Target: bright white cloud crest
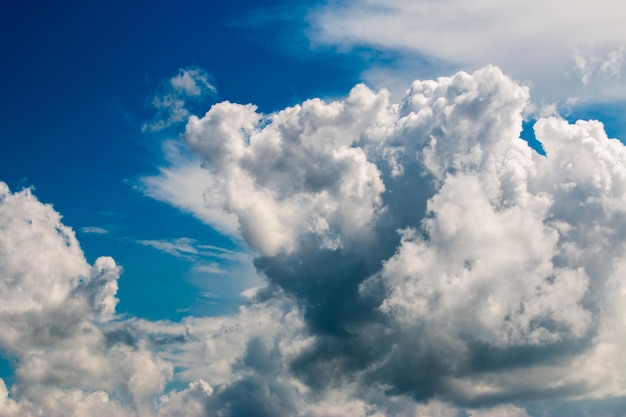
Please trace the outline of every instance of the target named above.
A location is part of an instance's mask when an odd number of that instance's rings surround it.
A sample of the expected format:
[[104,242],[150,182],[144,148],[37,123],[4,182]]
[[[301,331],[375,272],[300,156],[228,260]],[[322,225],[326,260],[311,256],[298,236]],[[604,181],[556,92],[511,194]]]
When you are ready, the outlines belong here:
[[[268,279],[268,287],[248,292],[250,302],[235,315],[216,318],[188,318],[179,323],[114,318],[117,268],[110,258],[100,258],[92,267],[86,263],[71,230],[62,225],[52,207],[40,203],[27,191],[11,194],[4,185],[0,197],[0,250],[2,349],[16,359],[16,382],[10,396],[0,384],[0,415],[163,415],[227,416],[430,415],[527,415],[537,400],[557,401],[624,397],[625,348],[623,261],[626,226],[626,150],[619,141],[607,138],[599,121],[580,121],[573,125],[556,117],[539,119],[534,130],[548,156],[537,154],[519,136],[530,93],[491,66],[474,73],[414,82],[401,104],[390,103],[389,93],[357,85],[346,99],[329,103],[315,99],[270,115],[260,115],[252,105],[217,103],[202,117],[191,116],[182,139],[199,159],[179,158],[159,176],[144,180],[148,193],[194,212],[200,219],[239,236],[258,254],[255,265]],[[182,242],[144,242],[178,254],[195,250]],[[186,196],[175,192],[174,182],[202,195]],[[170,379],[190,385],[184,390],[164,388]]]

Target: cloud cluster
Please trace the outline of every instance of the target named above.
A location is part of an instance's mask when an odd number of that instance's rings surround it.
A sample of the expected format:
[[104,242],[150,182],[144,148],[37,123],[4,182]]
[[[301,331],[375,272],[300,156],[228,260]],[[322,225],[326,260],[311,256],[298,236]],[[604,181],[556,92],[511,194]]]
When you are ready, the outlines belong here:
[[72,230],[61,223],[59,214],[49,205],[40,203],[28,189],[12,194],[6,185],[0,182],[0,323],[2,330],[0,337],[0,349],[15,366],[15,382],[9,399],[4,381],[0,385],[0,416],[48,415],[53,416],[122,416],[131,414],[131,410],[142,413],[152,397],[160,393],[172,375],[172,365],[158,359],[148,349],[112,342],[106,330],[115,313],[117,286],[120,269],[110,257],[99,257],[92,266],[87,263]]
[[281,291],[296,302],[314,339],[289,368],[307,386],[325,393],[354,382],[352,395],[368,399],[370,386],[392,395],[422,400],[437,399],[469,407],[513,401],[523,404],[542,399],[578,399],[625,395],[614,368],[605,364],[620,360],[623,346],[608,328],[619,320],[621,286],[619,279],[624,243],[626,153],[620,141],[608,139],[599,121],[580,121],[573,125],[557,117],[542,118],[535,123],[535,134],[548,155],[540,155],[519,137],[529,100],[528,89],[512,81],[495,67],[412,84],[401,104],[391,104],[388,93],[357,85],[345,100],[328,103],[315,99],[270,115],[258,114],[252,105],[216,104],[203,118],[191,117],[182,140],[201,158],[211,180],[205,184],[205,209],[237,220],[237,230],[246,243],[259,254],[254,265],[271,283],[266,291]]
[[[255,267],[268,284],[245,292],[249,302],[233,315],[211,318],[189,317],[177,323],[114,317],[115,293],[119,270],[111,258],[100,258],[92,267],[86,263],[71,230],[62,225],[54,209],[37,201],[28,190],[11,194],[3,184],[0,200],[0,318],[3,327],[0,348],[15,360],[16,382],[9,393],[0,383],[1,415],[45,415],[342,416],[514,416],[610,413],[625,413],[626,327],[624,261],[626,226],[626,149],[621,142],[607,137],[599,121],[582,121],[572,124],[555,116],[539,119],[533,128],[547,155],[540,155],[519,138],[530,92],[494,67],[413,83],[400,104],[391,103],[389,93],[357,85],[344,100],[329,102],[316,99],[264,116],[251,105],[217,103],[203,117],[191,116],[181,140],[196,157],[176,157],[160,176],[146,179],[147,192],[190,211],[213,226],[242,240],[256,254]],[[179,257],[195,256],[202,251],[195,241],[143,241]],[[169,192],[184,183],[193,196]]]
[[[424,61],[415,63],[428,71],[428,66],[448,68],[477,68],[488,63],[500,66],[519,80],[534,85],[536,100],[564,100],[573,98],[592,101],[626,99],[622,66],[626,34],[619,17],[626,12],[623,5],[608,0],[592,3],[580,4],[575,7],[565,1],[542,2],[537,0],[517,0],[499,4],[484,0],[468,2],[453,0],[439,2],[402,0],[350,0],[328,3],[314,11],[311,16],[312,27],[311,38],[316,42],[343,46],[367,46],[382,50],[395,50],[404,55],[419,54]],[[389,70],[398,76],[401,70],[390,68],[373,68],[366,76],[373,80],[389,79]]]

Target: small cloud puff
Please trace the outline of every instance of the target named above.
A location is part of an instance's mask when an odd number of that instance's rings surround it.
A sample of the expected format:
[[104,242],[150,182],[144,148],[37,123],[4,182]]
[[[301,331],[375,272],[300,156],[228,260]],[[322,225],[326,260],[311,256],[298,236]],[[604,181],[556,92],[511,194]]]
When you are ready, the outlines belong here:
[[151,104],[157,111],[154,121],[143,126],[143,131],[156,132],[167,128],[177,123],[184,122],[190,116],[189,105],[217,95],[217,90],[210,80],[210,76],[205,70],[198,68],[187,68],[180,69],[178,74],[174,76],[166,83],[161,87],[161,91],[154,96]]

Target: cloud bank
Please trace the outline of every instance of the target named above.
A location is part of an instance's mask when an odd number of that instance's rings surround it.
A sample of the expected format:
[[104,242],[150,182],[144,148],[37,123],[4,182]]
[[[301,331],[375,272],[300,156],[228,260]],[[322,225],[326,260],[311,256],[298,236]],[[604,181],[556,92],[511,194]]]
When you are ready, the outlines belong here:
[[[626,11],[625,6],[609,0],[574,5],[562,0],[549,2],[516,0],[501,4],[486,0],[467,2],[452,0],[436,2],[425,0],[350,0],[328,3],[311,14],[312,29],[310,35],[314,42],[344,47],[367,46],[382,50],[393,50],[410,55],[418,53],[429,65],[446,68],[479,68],[488,63],[500,66],[517,79],[533,86],[535,100],[562,101],[569,99],[589,101],[624,100],[626,96],[623,71],[624,49],[626,45],[626,31],[620,19]],[[379,81],[388,79],[390,71],[398,75],[398,71],[388,68],[372,68],[365,78]]]
[[[146,192],[192,212],[204,221],[241,239],[256,255],[255,266],[268,285],[244,292],[249,301],[234,315],[211,318],[189,317],[175,324],[114,316],[118,266],[108,257],[87,265],[71,230],[62,225],[56,212],[26,191],[12,193],[3,185],[0,201],[0,264],[3,332],[0,347],[14,361],[16,381],[10,393],[0,384],[0,415],[45,415],[342,416],[520,416],[626,412],[625,374],[624,248],[626,229],[626,150],[620,141],[608,138],[600,121],[579,121],[573,124],[557,117],[540,118],[533,127],[547,154],[543,157],[520,138],[522,116],[529,104],[529,92],[495,67],[412,83],[401,103],[391,103],[389,92],[357,85],[345,99],[329,103],[316,99],[264,116],[252,105],[217,103],[203,117],[190,116],[181,140],[197,159],[175,158],[160,176],[145,179]],[[144,243],[183,255],[197,250],[184,241]],[[181,183],[198,195],[170,193]]]

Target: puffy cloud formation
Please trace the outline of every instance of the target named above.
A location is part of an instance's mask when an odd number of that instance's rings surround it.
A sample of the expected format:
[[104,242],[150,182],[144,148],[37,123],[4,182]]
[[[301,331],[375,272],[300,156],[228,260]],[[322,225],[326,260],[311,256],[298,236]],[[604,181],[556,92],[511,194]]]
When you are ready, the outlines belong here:
[[365,150],[351,145],[359,141],[358,135],[369,123],[369,113],[375,116],[384,99],[376,97],[364,87],[357,87],[346,103],[325,104],[320,100],[307,101],[301,106],[284,110],[272,116],[270,124],[258,130],[261,117],[251,105],[243,106],[226,102],[215,105],[203,119],[192,116],[187,125],[185,139],[189,146],[205,160],[208,170],[215,170],[218,180],[205,192],[206,206],[216,206],[236,214],[242,235],[252,247],[268,255],[297,250],[302,236],[309,234],[324,238],[323,246],[334,247],[347,244],[346,238],[356,242],[367,238],[368,230],[381,206],[381,197],[384,187],[375,164],[368,161]]
[[[515,0],[500,5],[487,0],[462,1],[450,0],[435,2],[426,0],[350,0],[327,3],[312,14],[312,39],[317,42],[346,46],[369,46],[384,50],[395,50],[403,54],[416,52],[426,61],[425,72],[429,66],[449,68],[477,68],[488,63],[498,65],[518,79],[532,84],[536,90],[535,99],[560,100],[571,98],[596,101],[605,100],[626,99],[623,69],[624,48],[626,44],[626,32],[620,18],[626,11],[625,5],[608,0],[579,4],[575,7],[563,0],[544,2],[537,0]],[[366,76],[372,79],[387,81],[390,69],[374,68]],[[401,70],[392,70],[397,75]]]
[[[493,66],[474,72],[413,83],[401,104],[391,104],[388,93],[357,85],[345,100],[327,103],[316,98],[267,116],[257,113],[253,105],[218,103],[203,117],[191,116],[182,140],[199,156],[210,180],[205,183],[203,210],[214,214],[212,219],[235,219],[238,233],[258,255],[254,265],[270,281],[263,298],[284,294],[298,305],[312,340],[290,364],[289,371],[308,388],[329,396],[329,388],[350,391],[346,398],[357,398],[377,408],[365,412],[416,414],[397,399],[434,400],[465,407],[515,403],[525,406],[539,400],[577,400],[625,396],[618,368],[624,347],[616,333],[620,327],[623,287],[620,281],[624,239],[626,162],[623,144],[607,137],[600,122],[582,120],[573,125],[555,116],[537,120],[534,133],[548,155],[540,155],[519,137],[529,100],[528,89],[512,81]],[[169,176],[151,179],[151,187],[169,187]],[[513,407],[511,415],[524,415],[523,410]],[[184,165],[168,168],[181,174]],[[282,403],[286,416],[294,411]],[[213,222],[223,230],[233,227]]]
[[[391,103],[389,93],[357,85],[345,99],[329,103],[316,99],[264,116],[251,105],[217,103],[203,117],[191,116],[181,140],[196,156],[176,157],[162,175],[144,180],[148,193],[194,212],[199,218],[243,240],[256,255],[255,266],[268,285],[244,292],[249,301],[234,315],[210,318],[188,317],[177,324],[114,317],[117,268],[110,258],[100,258],[92,267],[86,263],[71,230],[60,224],[58,214],[25,191],[12,194],[4,187],[0,199],[1,313],[3,332],[0,347],[15,359],[16,381],[10,392],[0,383],[0,415],[249,416],[438,416],[623,415],[626,410],[625,374],[626,326],[625,296],[626,150],[621,142],[608,138],[598,121],[570,123],[557,117],[540,118],[534,125],[536,138],[542,143],[547,156],[540,155],[521,139],[522,115],[529,104],[529,90],[510,79],[496,67],[413,83],[400,104]],[[143,242],[181,257],[197,253],[194,241]],[[174,191],[182,183],[193,197]]]
[[92,266],[87,263],[72,230],[61,223],[59,214],[50,206],[39,202],[28,189],[12,194],[6,185],[0,181],[0,326],[0,350],[15,365],[15,380],[10,399],[4,382],[0,382],[0,416],[119,416],[130,415],[130,409],[143,414],[152,397],[161,393],[172,372],[171,365],[158,359],[147,349],[112,342],[107,331],[118,301],[115,297],[120,269],[110,257],[99,257]]

